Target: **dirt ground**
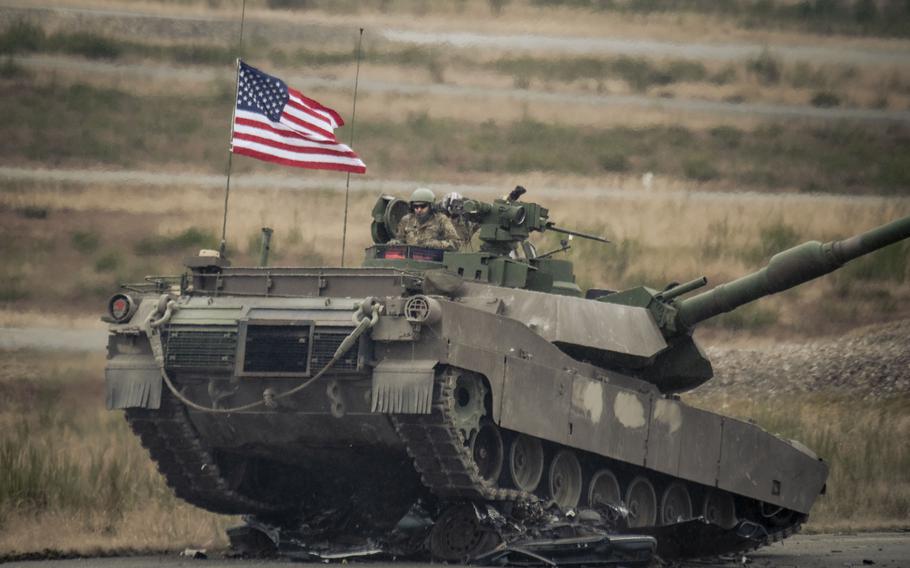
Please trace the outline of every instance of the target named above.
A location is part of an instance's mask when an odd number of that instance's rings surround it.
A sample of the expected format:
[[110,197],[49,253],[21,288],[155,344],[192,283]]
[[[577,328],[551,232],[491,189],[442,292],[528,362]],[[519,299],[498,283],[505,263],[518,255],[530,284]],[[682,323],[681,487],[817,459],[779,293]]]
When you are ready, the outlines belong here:
[[[691,568],[708,566],[718,568],[729,568],[746,565],[781,568],[827,568],[832,567],[879,566],[893,568],[910,566],[910,532],[893,533],[828,534],[797,536],[742,557],[698,561],[691,563],[664,565],[676,568]],[[103,558],[47,559],[12,562],[6,566],[26,568],[81,568],[87,566],[95,566],[101,568],[137,568],[149,566],[178,567],[204,564],[207,568],[258,568],[289,565],[287,560],[249,560],[224,558],[221,553],[214,553],[205,561],[195,560],[170,553],[150,556],[122,556]],[[369,568],[429,568],[438,565],[429,563],[401,562],[377,562],[363,561],[362,565]]]

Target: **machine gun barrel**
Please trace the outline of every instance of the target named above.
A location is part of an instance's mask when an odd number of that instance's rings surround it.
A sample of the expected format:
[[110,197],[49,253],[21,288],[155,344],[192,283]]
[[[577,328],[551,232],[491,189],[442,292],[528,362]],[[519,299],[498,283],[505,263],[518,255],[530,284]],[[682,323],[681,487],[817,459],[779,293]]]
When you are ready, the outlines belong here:
[[910,216],[908,216],[852,237],[823,244],[816,241],[807,242],[777,254],[771,258],[767,266],[755,272],[690,298],[678,301],[676,320],[679,328],[690,328],[700,322],[758,299],[793,287],[831,272],[849,261],[910,237]]
[[551,223],[547,223],[547,228],[557,232],[580,237],[605,243],[609,243],[612,242],[603,237],[598,236],[585,233],[579,231],[571,230],[559,227]]
[[686,283],[677,285],[659,294],[660,299],[667,301],[686,294],[706,285],[707,283],[707,278],[703,276]]

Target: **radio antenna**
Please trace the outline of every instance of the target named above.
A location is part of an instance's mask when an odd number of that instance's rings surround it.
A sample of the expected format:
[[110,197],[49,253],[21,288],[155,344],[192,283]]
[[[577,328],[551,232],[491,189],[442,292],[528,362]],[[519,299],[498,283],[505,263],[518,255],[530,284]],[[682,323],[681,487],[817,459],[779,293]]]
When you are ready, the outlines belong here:
[[220,257],[224,259],[226,252],[226,227],[232,163],[232,146],[230,142],[233,138],[234,125],[236,116],[237,101],[239,86],[239,81],[240,61],[242,56],[243,42],[243,33],[245,17],[245,8],[246,0],[243,0],[238,44],[237,51],[238,55],[235,61],[235,96],[232,109],[227,165],[226,186],[224,204],[222,232],[219,253]]
[[[359,81],[359,74],[362,50],[361,51],[364,28],[360,28],[357,48],[355,81],[353,97],[353,105],[351,119],[350,143],[349,146],[353,149],[354,141],[354,129],[356,114],[356,104]],[[351,173],[347,172],[345,200],[341,257],[341,267],[345,266],[346,233],[349,201],[349,196]]]

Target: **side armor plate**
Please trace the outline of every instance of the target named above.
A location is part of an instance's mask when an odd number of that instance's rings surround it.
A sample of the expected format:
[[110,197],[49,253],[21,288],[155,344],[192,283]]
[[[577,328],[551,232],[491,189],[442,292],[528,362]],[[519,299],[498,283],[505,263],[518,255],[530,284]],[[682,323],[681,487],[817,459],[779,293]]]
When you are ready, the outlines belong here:
[[438,361],[430,359],[419,359],[406,361],[382,361],[374,368],[372,382],[372,412],[403,414],[429,414],[431,411],[434,368]]
[[151,354],[133,355],[127,355],[121,354],[114,357],[109,361],[105,370],[106,392],[106,404],[108,409],[143,408],[156,409],[160,407],[162,383],[161,372],[159,368]]

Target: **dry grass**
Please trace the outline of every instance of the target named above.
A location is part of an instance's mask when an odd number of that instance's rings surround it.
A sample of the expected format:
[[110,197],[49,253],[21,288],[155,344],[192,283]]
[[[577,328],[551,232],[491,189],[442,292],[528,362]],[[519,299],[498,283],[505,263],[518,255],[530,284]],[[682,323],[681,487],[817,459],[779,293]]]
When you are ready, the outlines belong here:
[[103,402],[103,355],[15,352],[0,352],[0,388],[5,393],[0,406],[0,555],[47,550],[86,552],[108,549],[158,549],[177,550],[187,547],[223,547],[226,543],[224,529],[238,519],[206,513],[175,499],[136,438],[129,430],[121,412],[107,412]]
[[[760,39],[737,38],[755,45],[772,46],[761,58],[765,71],[754,72],[754,57],[731,62],[683,61],[662,54],[630,58],[554,53],[550,50],[527,51],[520,58],[507,48],[421,47],[383,41],[381,30],[417,27],[422,31],[467,30],[497,34],[547,33],[575,39],[583,36],[690,42],[693,36],[708,42],[714,36],[691,24],[705,18],[707,28],[719,28],[715,17],[659,13],[643,15],[536,6],[511,2],[505,17],[490,18],[487,2],[461,2],[458,9],[441,3],[420,7],[421,3],[395,2],[357,7],[355,15],[369,31],[375,25],[377,31],[365,37],[364,79],[438,87],[445,84],[478,89],[519,87],[547,92],[594,96],[640,94],[665,98],[682,97],[718,101],[739,101],[809,105],[821,92],[836,96],[838,106],[904,109],[910,102],[910,78],[906,65],[884,61],[880,64],[850,65],[835,61],[821,64],[785,63],[773,50],[790,42],[786,34],[779,38],[776,30],[764,30]],[[174,16],[207,17],[218,23],[201,35],[171,37],[173,27],[165,20],[153,26],[148,18],[112,20],[87,18],[76,21],[68,14],[44,14],[39,26],[57,39],[33,50],[85,54],[85,42],[107,46],[96,56],[129,65],[126,74],[121,66],[109,81],[122,86],[125,76],[148,64],[209,63],[198,67],[205,78],[215,69],[229,71],[232,57],[231,26],[219,24],[238,6],[224,1],[219,11],[202,4],[183,3],[172,7]],[[326,78],[352,77],[355,36],[342,31],[351,28],[348,10],[327,4],[292,12],[249,9],[250,24],[297,22],[303,28],[322,22],[341,26],[339,33],[294,34],[277,39],[260,31],[256,42],[248,42],[245,57],[286,78],[297,71]],[[893,52],[908,41],[834,38],[840,44],[858,48],[885,47]],[[40,63],[63,78],[85,63],[73,58],[52,64],[45,60]],[[833,39],[806,34],[798,38],[803,45],[831,46]],[[163,7],[127,2],[127,8],[162,13]],[[144,81],[146,92],[159,91],[163,76]],[[638,83],[659,67],[661,80]],[[680,73],[680,68],[700,67],[702,74]],[[615,34],[606,22],[615,22],[623,31]],[[621,59],[627,72],[617,72],[615,60]],[[648,23],[636,31],[635,22],[663,22],[660,26]],[[677,34],[668,34],[663,24],[677,28]],[[343,23],[334,12],[345,11]],[[515,66],[500,64],[521,61],[515,73]]]
[[[507,172],[521,176],[533,171],[594,176],[609,172],[643,175],[647,172],[730,188],[899,194],[907,190],[909,140],[906,126],[855,122],[769,121],[748,130],[727,125],[703,129],[667,124],[638,128],[628,126],[578,127],[525,113],[517,121],[492,117],[482,107],[470,122],[437,117],[434,112],[412,113],[404,117],[379,114],[358,119],[355,147],[368,161],[371,176],[421,178],[452,181],[458,176]],[[222,119],[230,113],[231,97],[225,91],[197,97],[145,96],[81,85],[56,85],[52,82],[0,83],[0,92],[15,93],[0,145],[6,163],[28,167],[47,165],[82,168],[88,165],[134,169],[224,172],[228,127]],[[275,170],[253,160],[236,160],[234,173]],[[337,107],[337,99],[323,99]]]
[[[778,27],[756,25],[746,26],[731,25],[730,21],[710,15],[672,11],[634,14],[604,10],[593,11],[566,7],[543,7],[529,0],[508,0],[500,17],[493,14],[490,0],[468,0],[453,2],[428,2],[424,0],[395,0],[355,3],[331,0],[317,3],[308,10],[269,10],[260,2],[247,2],[247,16],[252,20],[290,21],[298,24],[317,23],[349,26],[364,25],[368,28],[389,25],[405,27],[419,27],[424,30],[453,29],[473,29],[495,33],[541,33],[559,35],[581,34],[602,37],[658,37],[671,41],[688,41],[695,36],[706,42],[745,41],[757,43],[791,43],[842,44],[846,42],[862,47],[893,45],[894,40],[871,37],[845,37],[834,33],[812,36]],[[164,4],[147,0],[49,0],[46,5],[128,9],[149,13],[192,16],[206,18],[239,18],[242,0],[185,0]]]
[[688,401],[707,410],[744,419],[753,419],[764,428],[780,436],[801,441],[829,463],[831,468],[827,484],[827,493],[820,498],[812,512],[807,529],[811,532],[830,532],[848,530],[878,530],[910,527],[910,447],[905,443],[910,435],[910,398],[904,396],[873,402],[858,402],[851,397],[833,396],[817,393],[784,399],[759,400],[738,398],[734,393],[706,398],[687,394]]
[[[602,182],[589,178],[559,179],[541,173],[515,178],[497,176],[484,180],[504,191],[519,182],[532,190],[527,197],[550,207],[551,217],[561,225],[610,237],[614,244],[604,245],[575,239],[570,255],[582,286],[622,288],[643,284],[660,289],[671,280],[684,281],[706,274],[712,286],[761,267],[772,252],[810,239],[827,240],[847,237],[910,213],[910,204],[905,199],[800,196],[796,195],[719,195],[694,192],[684,184],[657,180],[653,192],[636,191],[639,181],[617,180],[628,188],[599,197],[571,192],[562,197],[556,185],[581,189],[602,187]],[[32,294],[5,304],[8,310],[61,308],[70,313],[101,312],[103,300],[116,289],[118,281],[138,280],[146,274],[179,274],[183,257],[195,253],[204,243],[177,238],[191,229],[217,243],[222,215],[223,189],[65,184],[25,184],[0,193],[0,210],[6,242],[20,244],[3,269]],[[272,265],[336,265],[340,262],[344,193],[326,190],[297,191],[246,187],[232,190],[228,219],[228,250],[236,265],[252,264],[258,256],[258,238],[261,226],[274,228]],[[910,316],[907,254],[897,251],[897,273],[867,275],[847,270],[758,303],[766,313],[756,333],[826,335],[851,327]],[[362,250],[371,244],[369,215],[375,196],[369,192],[351,193],[347,239],[347,266],[359,264]],[[93,231],[100,245],[94,251],[75,249],[74,233]],[[159,234],[170,238],[173,245],[149,253],[138,244]],[[111,252],[121,263],[114,271],[98,270],[100,259]],[[541,252],[556,247],[556,233],[536,236]],[[28,207],[47,211],[47,219],[28,219],[19,213]],[[62,281],[55,275],[68,274]]]

